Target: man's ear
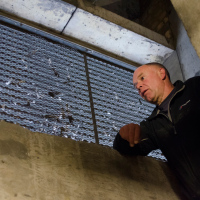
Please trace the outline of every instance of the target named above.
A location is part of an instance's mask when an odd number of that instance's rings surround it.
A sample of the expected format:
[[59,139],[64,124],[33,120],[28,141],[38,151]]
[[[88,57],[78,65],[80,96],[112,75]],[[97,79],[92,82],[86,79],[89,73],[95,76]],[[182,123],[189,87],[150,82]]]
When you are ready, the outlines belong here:
[[166,72],[164,68],[160,68],[160,75],[162,80],[166,79]]

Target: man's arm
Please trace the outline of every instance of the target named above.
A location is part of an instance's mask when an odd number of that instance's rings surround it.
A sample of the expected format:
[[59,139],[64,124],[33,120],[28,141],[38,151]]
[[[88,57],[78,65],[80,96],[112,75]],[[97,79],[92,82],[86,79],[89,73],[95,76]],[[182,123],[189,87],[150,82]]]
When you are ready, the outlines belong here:
[[116,136],[113,144],[113,148],[117,150],[120,153],[124,155],[141,155],[145,156],[150,152],[153,150],[158,148],[152,141],[147,134],[149,130],[150,129],[143,124],[147,122],[143,122],[141,126],[132,123],[124,126],[121,128],[119,132]]
[[124,155],[141,155],[139,145],[137,144],[133,146],[135,147],[131,147],[129,144],[129,142],[121,137],[120,133],[118,133],[115,138],[113,145],[113,148],[119,152],[120,153]]
[[140,131],[140,126],[137,124],[132,123],[127,125],[126,125],[121,128],[119,133],[122,139],[123,139],[129,142],[130,147],[134,147],[134,145],[139,143],[140,139],[140,135],[141,135],[140,133],[141,129]]

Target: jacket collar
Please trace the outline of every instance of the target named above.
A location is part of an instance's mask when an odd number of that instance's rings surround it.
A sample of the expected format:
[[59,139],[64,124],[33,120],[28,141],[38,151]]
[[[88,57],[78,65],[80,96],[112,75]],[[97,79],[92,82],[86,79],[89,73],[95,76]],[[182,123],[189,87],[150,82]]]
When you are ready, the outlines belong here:
[[[177,81],[173,84],[176,89],[177,87],[177,92],[175,94],[170,100],[170,103],[171,101],[174,97],[175,95],[176,97],[176,94],[182,91],[185,87],[185,84],[181,81],[179,80]],[[159,111],[158,106],[156,106],[154,110],[153,110],[151,115],[147,118],[149,120],[155,117],[159,114],[160,110]]]

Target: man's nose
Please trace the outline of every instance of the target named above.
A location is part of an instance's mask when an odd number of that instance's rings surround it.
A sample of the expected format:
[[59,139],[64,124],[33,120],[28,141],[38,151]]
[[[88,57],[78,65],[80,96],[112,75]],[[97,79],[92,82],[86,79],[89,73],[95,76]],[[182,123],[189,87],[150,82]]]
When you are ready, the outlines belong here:
[[136,89],[139,91],[141,89],[142,85],[139,81],[136,86]]

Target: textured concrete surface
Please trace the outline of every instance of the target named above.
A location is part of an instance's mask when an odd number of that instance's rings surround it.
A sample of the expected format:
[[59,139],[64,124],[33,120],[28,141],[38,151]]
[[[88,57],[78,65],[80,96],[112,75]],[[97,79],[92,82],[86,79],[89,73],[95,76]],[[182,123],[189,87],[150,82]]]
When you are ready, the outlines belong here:
[[172,3],[175,9],[183,23],[189,37],[193,46],[196,51],[198,56],[200,57],[200,33],[199,35],[200,29],[200,20],[199,22],[200,16],[200,1],[194,0],[189,0],[191,1],[185,0],[171,0]]
[[[189,78],[196,76],[200,76],[200,60],[198,55],[194,48],[199,42],[199,39],[196,38],[197,40],[195,44],[192,44],[190,39],[188,35],[190,33],[188,32],[187,32],[183,24],[179,18],[175,11],[173,11],[170,16],[171,28],[172,26],[173,33],[176,37],[176,50],[181,68],[183,73],[183,79],[186,80]],[[188,19],[193,18],[193,16],[190,12],[190,16],[188,16]],[[196,22],[197,26],[197,30],[199,22]],[[198,36],[199,34],[197,31],[196,35]]]
[[[90,3],[84,0],[74,0],[72,3],[71,0],[64,0],[67,2],[71,3],[81,9],[100,17],[108,21],[120,26],[126,29],[138,34],[165,46],[170,48],[174,49],[174,46],[169,45],[165,37],[159,34],[132,21],[118,15],[103,8]],[[95,4],[98,5],[97,1]],[[102,1],[103,2],[104,2],[104,0]],[[107,3],[107,0],[105,0],[106,1]]]
[[117,55],[122,57],[126,57],[128,59],[140,64],[144,64],[148,62],[158,62],[163,63],[164,60],[170,56],[173,50],[162,45],[156,42],[135,33],[103,19],[99,17],[85,11],[81,9],[77,9],[72,18],[68,24],[63,32],[63,34],[79,39],[103,49],[112,52]]
[[97,199],[108,200],[117,200],[138,199],[153,200],[151,199],[175,200],[179,199],[173,190],[168,178],[175,181],[167,168],[166,164],[149,158],[142,157],[126,158],[121,156],[114,150],[97,145],[83,142],[77,142],[72,140],[39,133],[34,133],[17,125],[11,124],[1,121],[0,124],[0,199],[19,200],[33,199],[34,200],[79,200]]
[[[111,53],[118,57],[135,63],[140,65],[145,63],[154,61],[162,63],[166,58],[170,56],[173,50],[164,37],[133,22],[121,20],[121,18],[116,18],[114,14],[110,15],[104,13],[111,12],[97,6],[93,7],[90,5],[85,5],[82,0],[78,0],[78,5],[81,9],[60,0],[38,0],[34,1],[26,0],[10,0],[6,1],[4,0],[0,2],[0,11],[2,11],[27,20],[30,22],[38,24],[61,33],[65,29],[63,33],[66,36],[88,44],[92,47],[93,46],[101,51],[102,49],[106,52]],[[131,30],[127,29],[126,23],[129,24],[128,28],[132,26]],[[106,19],[102,18],[103,15]],[[117,22],[115,23],[109,21],[111,21]],[[125,23],[125,29],[123,27]]]
[[69,20],[76,7],[63,1],[59,0],[54,1],[52,0],[36,0],[32,1],[26,0],[1,0],[0,5],[0,10],[10,13],[15,16],[34,22],[54,30],[58,32],[61,32],[66,24]]
[[172,82],[173,83],[178,80],[184,81],[183,76],[183,75],[180,65],[179,60],[177,54],[177,53],[175,50],[170,57],[163,63],[165,67],[166,67],[170,74],[170,78]]

